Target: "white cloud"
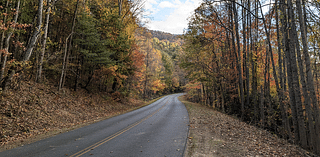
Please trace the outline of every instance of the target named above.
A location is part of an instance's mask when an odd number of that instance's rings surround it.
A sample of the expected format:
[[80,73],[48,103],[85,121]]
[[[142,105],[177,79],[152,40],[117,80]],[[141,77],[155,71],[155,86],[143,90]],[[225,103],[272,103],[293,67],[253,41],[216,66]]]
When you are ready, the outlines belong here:
[[154,4],[158,4],[156,0],[148,0],[149,3]]
[[157,0],[146,0],[144,4],[144,8],[143,6],[144,10],[145,8],[144,15],[146,15],[148,16],[156,14],[159,10],[158,8],[154,8],[153,5],[157,5],[158,4]]
[[176,6],[170,2],[166,1],[162,1],[158,6],[161,8],[175,8]]
[[156,0],[148,0],[144,5],[144,9],[146,9],[145,15],[146,14],[148,15],[155,14],[160,10],[158,9],[153,7],[153,4],[157,4]]
[[[183,33],[183,29],[187,28],[188,23],[187,18],[191,16],[194,10],[195,9],[199,6],[202,0],[187,0],[183,3],[178,0],[174,0],[172,1],[167,4],[171,3],[174,7],[175,5],[175,10],[169,15],[167,17],[164,21],[151,21],[151,22],[147,24],[148,28],[152,30],[158,30],[171,33],[174,34],[181,34]],[[161,8],[158,13],[159,14],[161,14]],[[159,5],[160,6],[161,2]]]
[[181,5],[182,3],[178,0],[173,0],[176,5]]

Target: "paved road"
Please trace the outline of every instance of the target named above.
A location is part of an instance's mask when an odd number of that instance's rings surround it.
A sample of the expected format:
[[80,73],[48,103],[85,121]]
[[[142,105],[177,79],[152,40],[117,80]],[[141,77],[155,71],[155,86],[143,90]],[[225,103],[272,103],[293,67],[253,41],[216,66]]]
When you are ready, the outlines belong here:
[[164,97],[152,104],[134,111],[121,115],[81,128],[68,132],[43,140],[27,145],[3,152],[0,152],[0,157],[25,157],[29,156],[36,157],[63,157],[70,156],[74,157],[83,156],[94,156],[137,157],[178,157],[183,156],[185,148],[188,129],[189,120],[187,111],[185,107],[177,98],[180,94],[175,94]]

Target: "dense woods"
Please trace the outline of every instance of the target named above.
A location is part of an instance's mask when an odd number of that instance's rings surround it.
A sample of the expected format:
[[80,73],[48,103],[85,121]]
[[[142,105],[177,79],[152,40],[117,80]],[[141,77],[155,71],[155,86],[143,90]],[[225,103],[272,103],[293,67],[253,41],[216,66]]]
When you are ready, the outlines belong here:
[[138,17],[142,10],[143,1],[120,1],[110,0],[106,1],[96,0],[85,1],[81,0],[1,0],[0,5],[1,13],[0,18],[1,48],[1,87],[3,96],[9,87],[18,89],[19,81],[31,80],[38,82],[48,82],[54,84],[60,92],[63,88],[77,89],[82,88],[90,92],[105,92],[115,97],[129,97],[127,96],[150,98],[161,94],[174,92],[181,89],[184,78],[178,67],[178,57],[181,52],[181,40],[173,35],[166,33],[166,36],[162,36],[162,40],[153,37],[149,30],[142,27]]
[[100,0],[0,0],[0,85],[2,99],[9,90],[19,90],[22,81],[32,81],[42,84],[50,84],[55,86],[57,91],[63,91],[66,87],[75,91],[81,88],[90,93],[103,93],[117,100],[128,97],[148,99],[164,94],[186,91],[189,100],[211,106],[222,112],[237,116],[242,120],[270,131],[289,141],[320,155],[320,121],[319,102],[320,96],[319,51],[320,1],[280,0],[262,2],[258,0],[222,1],[205,0],[194,12],[189,21],[189,25],[184,35],[174,35],[158,31],[152,31],[145,28],[139,18],[144,1]]
[[[184,85],[186,81],[183,73],[179,67],[179,57],[182,52],[181,46],[182,42],[180,38],[178,38],[172,42],[171,42],[166,39],[160,40],[152,35],[152,31],[147,30],[142,28],[137,30],[137,42],[140,48],[140,52],[144,55],[144,64],[143,69],[140,70],[141,76],[141,83],[139,87],[142,91],[143,98],[153,97],[156,95],[168,93],[181,92]],[[169,38],[173,38],[174,35],[168,35]]]
[[217,1],[205,0],[194,12],[189,22],[189,26],[184,36],[185,41],[184,52],[180,65],[186,70],[190,82],[186,85],[189,99],[212,106],[223,112],[236,115],[243,120],[269,130],[274,133],[317,154],[320,153],[320,137],[319,132],[320,128],[319,105],[319,76],[318,72],[319,50],[319,1],[283,0],[271,2],[262,2],[258,0],[230,1]]

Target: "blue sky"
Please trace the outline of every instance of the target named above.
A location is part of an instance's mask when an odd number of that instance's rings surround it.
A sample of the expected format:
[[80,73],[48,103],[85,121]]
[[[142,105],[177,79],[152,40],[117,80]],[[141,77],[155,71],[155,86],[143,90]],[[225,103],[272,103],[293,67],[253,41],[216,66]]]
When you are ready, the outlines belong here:
[[174,34],[182,34],[184,29],[187,28],[187,24],[188,24],[187,18],[191,16],[194,9],[195,9],[200,5],[201,1],[202,0],[146,0],[146,2],[144,8],[147,11],[143,14],[148,16],[149,18],[148,22],[146,25],[148,29],[162,31]]
[[[148,22],[146,25],[148,29],[155,30],[157,30],[174,34],[183,34],[183,29],[187,28],[188,20],[187,20],[192,14],[194,10],[195,9],[201,4],[202,0],[146,0],[144,8],[146,10],[143,15],[149,17]],[[265,5],[267,6],[263,7],[263,12],[265,13],[270,9],[270,5]],[[270,3],[270,0],[265,0],[262,5],[267,4],[265,3]],[[272,2],[275,0],[271,0]]]

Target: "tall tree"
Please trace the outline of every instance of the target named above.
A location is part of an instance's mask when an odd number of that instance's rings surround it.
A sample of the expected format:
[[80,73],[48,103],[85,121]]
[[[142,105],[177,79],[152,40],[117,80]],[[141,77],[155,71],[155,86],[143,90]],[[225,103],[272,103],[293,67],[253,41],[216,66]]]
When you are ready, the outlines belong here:
[[38,70],[37,79],[38,82],[41,82],[41,78],[43,63],[46,47],[46,45],[48,34],[49,21],[50,19],[51,9],[55,2],[54,0],[52,5],[51,2],[51,0],[47,0],[47,4],[46,17],[46,21],[44,27],[44,31],[43,38],[42,42],[41,51],[40,57]]
[[42,19],[43,7],[43,0],[39,0],[38,4],[37,21],[36,27],[35,27],[32,35],[25,51],[24,58],[23,56],[23,61],[28,61],[30,58],[36,43],[39,36],[41,32]]

